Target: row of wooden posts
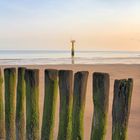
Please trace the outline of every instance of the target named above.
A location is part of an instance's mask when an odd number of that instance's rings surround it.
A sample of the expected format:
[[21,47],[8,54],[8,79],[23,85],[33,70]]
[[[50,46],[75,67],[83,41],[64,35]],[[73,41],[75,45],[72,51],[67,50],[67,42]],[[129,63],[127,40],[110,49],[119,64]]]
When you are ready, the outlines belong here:
[[[0,139],[7,140],[49,140],[54,140],[53,136],[55,116],[57,92],[59,86],[60,102],[59,119],[59,123],[58,140],[84,140],[84,127],[83,123],[84,119],[84,112],[86,95],[87,81],[89,72],[85,71],[80,71],[74,74],[74,85],[73,82],[73,70],[61,70],[45,69],[45,91],[44,104],[41,133],[41,137],[39,130],[39,70],[22,68],[18,68],[18,73],[16,68],[5,68],[3,72],[0,68]],[[125,140],[127,135],[128,120],[130,111],[131,98],[133,83],[133,79],[124,79],[122,80],[115,80],[114,87],[114,95],[112,111],[112,140]],[[91,140],[104,140],[105,138],[107,122],[107,118],[109,102],[109,91],[110,83],[109,74],[105,73],[93,73],[93,96],[94,112],[91,131]]]

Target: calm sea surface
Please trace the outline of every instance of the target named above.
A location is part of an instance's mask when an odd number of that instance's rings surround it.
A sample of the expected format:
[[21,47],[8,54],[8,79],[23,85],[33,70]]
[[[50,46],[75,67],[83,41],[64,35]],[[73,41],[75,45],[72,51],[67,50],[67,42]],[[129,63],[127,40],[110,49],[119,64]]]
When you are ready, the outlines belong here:
[[140,64],[140,52],[135,52],[117,51],[76,51],[75,54],[75,58],[73,59],[71,59],[71,55],[70,51],[52,51],[40,50],[36,50],[32,51],[32,50],[25,51],[14,50],[10,51],[5,50],[1,50],[0,53],[0,65],[28,65],[33,64],[37,65],[54,64],[72,64],[70,63],[79,64]]

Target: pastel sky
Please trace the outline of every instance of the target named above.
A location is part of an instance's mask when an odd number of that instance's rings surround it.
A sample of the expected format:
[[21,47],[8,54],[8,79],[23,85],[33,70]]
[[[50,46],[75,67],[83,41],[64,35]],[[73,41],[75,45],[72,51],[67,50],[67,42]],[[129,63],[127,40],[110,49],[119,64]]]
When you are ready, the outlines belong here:
[[76,50],[121,50],[136,51],[140,51],[140,0],[4,0],[0,2],[0,49],[21,49],[19,50],[28,49],[35,49],[58,50],[68,50],[70,47],[70,40],[75,38],[76,42]]

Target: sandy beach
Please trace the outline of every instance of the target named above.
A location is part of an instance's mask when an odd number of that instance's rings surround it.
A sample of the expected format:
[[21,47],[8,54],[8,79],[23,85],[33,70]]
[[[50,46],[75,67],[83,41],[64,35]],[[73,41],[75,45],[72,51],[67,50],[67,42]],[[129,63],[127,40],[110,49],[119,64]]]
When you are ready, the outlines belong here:
[[[110,88],[109,107],[108,120],[107,129],[106,140],[111,140],[112,117],[111,116],[112,107],[113,93],[114,80],[116,79],[133,78],[134,82],[134,84],[132,96],[131,109],[129,121],[128,134],[128,140],[139,140],[140,138],[140,100],[139,102],[140,96],[139,92],[140,90],[140,65],[135,65],[131,64],[131,65],[119,64],[115,64],[95,65],[81,65],[78,64],[74,65],[57,65],[29,66],[24,66],[28,68],[40,69],[40,100],[39,98],[40,106],[40,123],[41,125],[42,111],[43,107],[44,89],[44,69],[59,69],[57,70],[64,69],[69,69],[74,71],[74,73],[78,71],[89,71],[88,86],[87,88],[86,99],[85,113],[84,120],[84,127],[85,131],[84,136],[84,140],[89,140],[90,138],[91,126],[93,110],[92,93],[92,73],[95,72],[104,72],[109,73],[110,77]],[[58,127],[59,113],[59,93],[58,95],[57,102],[55,127],[54,137],[57,138]],[[3,68],[8,67],[18,67],[16,66],[3,66]]]

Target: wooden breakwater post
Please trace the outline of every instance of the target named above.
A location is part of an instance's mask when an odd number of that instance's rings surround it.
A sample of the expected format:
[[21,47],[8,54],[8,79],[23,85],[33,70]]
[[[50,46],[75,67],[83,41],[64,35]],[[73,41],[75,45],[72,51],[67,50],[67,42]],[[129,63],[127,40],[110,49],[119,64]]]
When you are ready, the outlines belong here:
[[16,139],[15,126],[15,122],[16,106],[16,85],[17,77],[16,68],[7,68],[4,70],[5,86],[5,117],[6,133],[6,140],[14,140]]
[[45,70],[45,94],[44,101],[43,118],[42,125],[41,136],[41,140],[53,140],[53,136],[54,124],[55,114],[56,102],[58,90],[58,71],[56,70]]
[[39,140],[39,70],[36,70],[26,69],[25,73],[26,85],[26,140]]
[[73,71],[69,70],[60,70],[59,73],[59,83],[60,99],[60,104],[59,121],[59,125],[58,140],[71,140],[72,126],[72,112],[73,96],[72,90],[73,86],[72,84],[73,76]]
[[133,80],[131,79],[127,79],[129,80],[123,79],[125,80],[115,80],[114,87],[114,97],[113,102],[112,119],[112,140],[126,140],[127,136],[127,132],[128,122],[130,111],[131,100],[133,84]]
[[4,140],[5,138],[5,118],[4,103],[4,98],[3,83],[3,74],[1,68],[0,70],[0,140]]
[[72,122],[72,140],[83,140],[84,138],[84,123],[83,125],[84,113],[85,105],[86,95],[87,81],[89,72],[85,71],[80,71],[82,72],[77,72],[74,76],[74,88],[73,101],[73,105]]
[[25,140],[26,138],[26,134],[25,129],[26,131],[25,122],[25,103],[26,93],[25,78],[25,68],[18,68],[18,74],[17,89],[17,95],[16,110],[16,139],[19,140]]
[[106,73],[94,73],[93,76],[93,98],[94,108],[94,112],[92,124],[91,139],[92,140],[104,140],[105,138],[106,129],[107,117],[109,102],[109,84],[110,86],[109,75]]

